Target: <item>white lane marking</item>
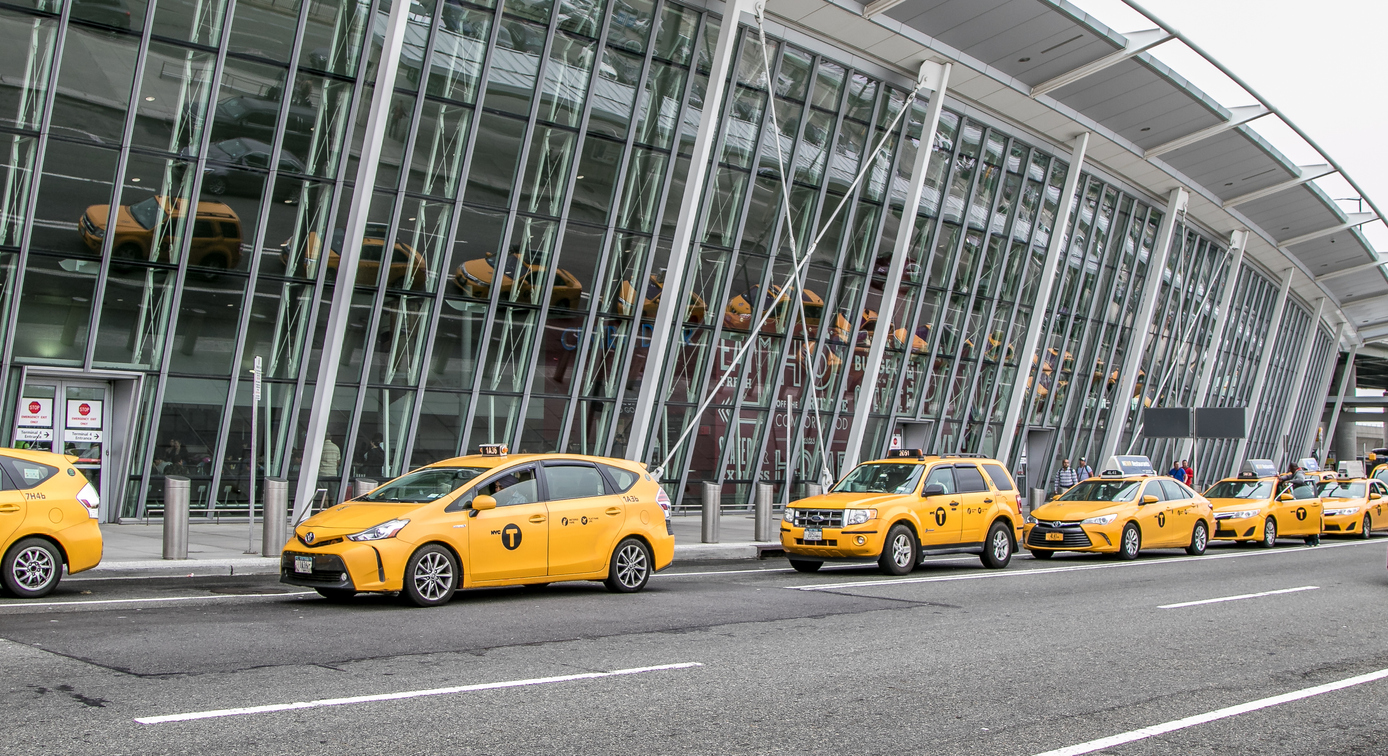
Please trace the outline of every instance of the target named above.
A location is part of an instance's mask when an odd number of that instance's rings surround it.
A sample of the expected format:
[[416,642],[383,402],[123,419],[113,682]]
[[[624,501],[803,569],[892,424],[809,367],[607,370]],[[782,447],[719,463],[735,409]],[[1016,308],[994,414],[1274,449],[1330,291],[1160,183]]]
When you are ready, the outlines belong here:
[[1209,555],[1198,557],[1173,557],[1158,559],[1100,564],[1088,564],[1071,566],[1020,570],[1001,570],[956,576],[884,579],[856,582],[817,584],[805,586],[785,586],[791,590],[811,591],[938,582],[1051,574],[1064,572],[1174,564],[1187,564],[1213,560],[1311,553],[1332,548],[1372,545],[1381,545],[1369,540],[1325,545],[1314,548],[1271,550]]
[[[767,568],[763,569],[753,569],[689,572],[656,573],[653,577],[688,577],[708,575],[744,574],[759,573],[785,573],[794,572],[793,568]],[[820,571],[859,570],[876,567],[876,561],[872,562],[854,563],[839,565],[825,565]],[[976,561],[978,557],[951,557],[925,560],[923,564],[941,563],[959,561]]]
[[1211,722],[1375,681],[1388,677],[1388,668],[1378,671],[1322,685],[1291,692],[1169,722],[1139,729],[1039,754],[1035,756],[1077,756]]
[[146,725],[275,712],[397,700],[489,690],[549,684],[573,681],[632,675],[650,672],[683,669],[704,666],[696,662],[680,663],[598,672],[469,685],[394,693],[359,696],[247,707],[137,718],[134,722]]
[[1256,593],[1186,602],[1159,606],[1158,609],[1169,609],[1239,600],[1320,589],[1319,586],[1304,586],[1296,588],[1275,590]]
[[34,607],[57,606],[74,606],[181,601],[198,600],[210,600],[240,598],[290,597],[296,596],[315,595],[314,591],[301,592],[252,594],[221,594],[201,596],[189,596],[161,597],[126,599],[94,600],[49,602],[12,602],[0,605],[0,607],[29,608]]

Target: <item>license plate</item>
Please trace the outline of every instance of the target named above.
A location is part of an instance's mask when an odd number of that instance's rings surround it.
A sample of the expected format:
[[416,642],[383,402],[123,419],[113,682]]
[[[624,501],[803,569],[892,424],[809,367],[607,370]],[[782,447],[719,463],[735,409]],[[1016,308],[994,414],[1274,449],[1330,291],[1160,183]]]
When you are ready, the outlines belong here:
[[1064,541],[1064,534],[1056,532],[1046,533],[1046,541]]
[[810,541],[819,541],[823,540],[822,529],[814,528],[806,528],[803,536],[803,540]]
[[296,573],[303,573],[305,574],[312,573],[313,569],[313,557],[295,557],[294,562],[294,569]]

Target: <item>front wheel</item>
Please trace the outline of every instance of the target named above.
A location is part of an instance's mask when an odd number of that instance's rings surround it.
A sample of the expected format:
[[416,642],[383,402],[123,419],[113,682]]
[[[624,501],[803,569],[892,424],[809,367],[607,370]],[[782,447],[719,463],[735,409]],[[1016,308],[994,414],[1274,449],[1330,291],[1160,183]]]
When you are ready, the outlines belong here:
[[818,571],[823,565],[823,561],[806,561],[791,559],[790,564],[795,571],[803,573],[813,573]]
[[1003,522],[997,522],[992,526],[984,543],[984,550],[980,557],[984,567],[991,569],[1003,569],[1009,564],[1012,553],[1012,542],[1007,525]]
[[1370,514],[1366,513],[1362,523],[1362,530],[1359,537],[1364,540],[1369,540],[1372,536],[1372,523]]
[[402,594],[412,603],[421,607],[439,606],[448,602],[456,590],[459,571],[456,561],[448,550],[437,544],[429,544],[415,552],[406,565]]
[[649,549],[643,541],[633,537],[628,537],[619,543],[612,555],[608,576],[603,583],[609,591],[616,593],[633,593],[642,590],[646,585],[652,572],[652,557]]
[[1278,531],[1276,522],[1274,518],[1268,517],[1265,521],[1264,532],[1262,540],[1259,545],[1263,548],[1273,548],[1275,545]]
[[879,567],[883,574],[898,576],[909,574],[914,568],[918,559],[918,545],[914,535],[906,525],[898,523],[889,530],[883,549],[878,561]]
[[1133,560],[1137,558],[1140,550],[1141,538],[1139,530],[1135,524],[1129,523],[1123,530],[1120,541],[1120,548],[1117,554],[1118,558],[1122,560]]
[[1194,556],[1199,556],[1205,553],[1208,543],[1208,527],[1204,521],[1198,521],[1194,528],[1190,544],[1186,548],[1187,554]]

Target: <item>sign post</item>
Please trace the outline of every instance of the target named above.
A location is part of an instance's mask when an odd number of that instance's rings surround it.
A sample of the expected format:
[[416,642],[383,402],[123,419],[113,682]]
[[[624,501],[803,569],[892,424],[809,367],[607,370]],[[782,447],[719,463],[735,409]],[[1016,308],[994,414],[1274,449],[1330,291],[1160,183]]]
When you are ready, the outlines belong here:
[[[261,397],[262,383],[262,360],[261,356],[255,356],[252,371],[253,378],[252,407],[250,429],[250,448],[247,456],[249,485],[248,494],[248,550],[244,553],[251,554],[257,553],[254,548],[255,528],[254,512],[256,497],[257,418],[259,402]],[[268,518],[268,511],[262,514]]]

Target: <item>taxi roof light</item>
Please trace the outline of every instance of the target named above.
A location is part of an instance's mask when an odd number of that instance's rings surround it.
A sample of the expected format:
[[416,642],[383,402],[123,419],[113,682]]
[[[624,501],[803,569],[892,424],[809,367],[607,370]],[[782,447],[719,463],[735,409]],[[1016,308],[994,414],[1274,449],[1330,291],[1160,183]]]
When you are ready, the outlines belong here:
[[1117,455],[1109,457],[1100,476],[1107,477],[1138,476],[1155,476],[1156,472],[1148,457],[1140,455]]
[[509,452],[507,445],[503,444],[481,444],[479,447],[479,453],[484,456],[507,456]]
[[1240,478],[1251,478],[1274,477],[1278,475],[1276,464],[1272,460],[1262,459],[1248,459],[1242,464],[1239,475]]
[[921,461],[924,461],[925,457],[923,450],[919,449],[892,449],[887,453],[887,458],[916,458]]

